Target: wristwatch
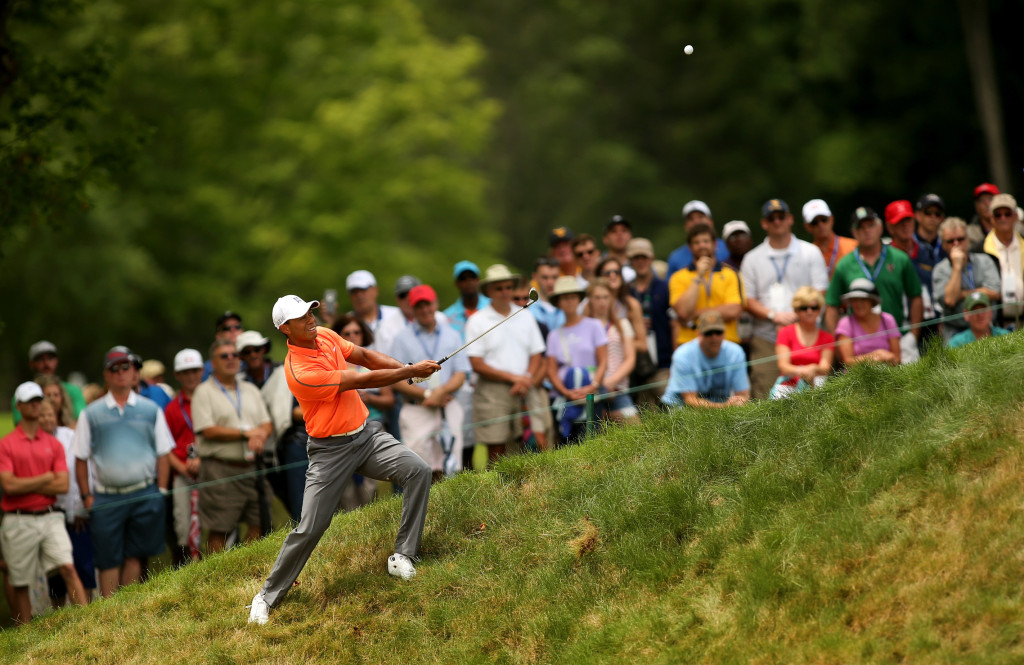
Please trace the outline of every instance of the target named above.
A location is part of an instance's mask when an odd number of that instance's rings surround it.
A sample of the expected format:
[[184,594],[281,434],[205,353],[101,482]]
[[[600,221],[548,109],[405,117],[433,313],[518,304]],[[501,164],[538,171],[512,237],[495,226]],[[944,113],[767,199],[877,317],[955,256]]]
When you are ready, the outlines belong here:
[[423,397],[424,401],[430,398],[432,394],[432,389],[427,388],[429,389],[425,389],[423,393]]
[[767,320],[771,322],[773,322],[776,315],[776,312],[773,310],[769,310],[767,314]]

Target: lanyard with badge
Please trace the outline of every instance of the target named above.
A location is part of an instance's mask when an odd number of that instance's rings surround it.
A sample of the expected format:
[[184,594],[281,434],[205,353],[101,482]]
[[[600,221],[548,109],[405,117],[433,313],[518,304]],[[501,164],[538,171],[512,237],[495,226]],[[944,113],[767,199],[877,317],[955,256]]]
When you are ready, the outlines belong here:
[[[413,329],[414,334],[421,347],[427,355],[426,358],[434,358],[438,357],[438,349],[440,342],[441,332],[440,328],[435,328],[434,337],[433,349],[428,349],[424,340],[421,336],[421,332],[418,326],[414,324]],[[440,372],[435,372],[428,377],[424,382],[424,389],[434,389],[441,386],[440,376]]]
[[781,270],[775,257],[769,257],[775,271],[778,280],[769,288],[769,298],[771,305],[770,309],[774,311],[786,311],[790,309],[791,303],[787,302],[787,290],[783,283],[792,254],[787,252]]
[[[880,274],[885,262],[887,255],[888,246],[883,244],[881,253],[875,265],[873,272],[869,271],[865,263],[860,255],[859,248],[854,251],[854,255],[864,274],[873,284]],[[882,310],[880,304],[876,304],[871,310],[876,314],[880,314]]]
[[833,248],[832,253],[827,265],[827,274],[831,277],[840,246],[839,237],[836,235],[834,238]]

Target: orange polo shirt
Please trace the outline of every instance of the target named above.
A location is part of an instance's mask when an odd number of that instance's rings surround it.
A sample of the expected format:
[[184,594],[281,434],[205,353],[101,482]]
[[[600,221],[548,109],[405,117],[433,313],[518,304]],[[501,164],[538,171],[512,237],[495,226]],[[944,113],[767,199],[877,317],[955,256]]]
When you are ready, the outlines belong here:
[[315,342],[317,349],[310,349],[289,344],[285,362],[287,384],[302,408],[307,431],[311,437],[323,438],[352,431],[364,425],[369,412],[355,390],[339,392],[337,384],[341,381],[341,372],[347,370],[347,360],[355,346],[328,328],[318,327],[318,334]]

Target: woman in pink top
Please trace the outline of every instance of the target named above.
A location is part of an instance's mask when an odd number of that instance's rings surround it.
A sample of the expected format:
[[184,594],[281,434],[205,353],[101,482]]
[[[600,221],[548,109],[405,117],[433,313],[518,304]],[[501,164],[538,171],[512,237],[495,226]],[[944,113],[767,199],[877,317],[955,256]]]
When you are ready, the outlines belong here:
[[842,297],[850,314],[840,320],[836,327],[837,345],[841,359],[846,366],[862,362],[885,362],[897,366],[901,363],[900,331],[892,314],[875,310],[881,301],[874,283],[864,277],[852,281],[848,292]]
[[796,323],[784,327],[779,331],[775,348],[780,375],[770,393],[771,399],[779,399],[810,386],[820,386],[831,371],[834,354],[834,337],[817,326],[824,300],[820,292],[807,285],[797,290],[791,301],[798,318]]

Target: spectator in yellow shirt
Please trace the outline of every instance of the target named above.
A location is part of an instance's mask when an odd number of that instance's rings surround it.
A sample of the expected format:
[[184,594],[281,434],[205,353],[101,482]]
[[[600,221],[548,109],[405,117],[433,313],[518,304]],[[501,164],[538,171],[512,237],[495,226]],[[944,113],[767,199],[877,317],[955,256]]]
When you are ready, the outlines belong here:
[[687,243],[695,259],[691,264],[672,275],[669,285],[670,301],[678,317],[678,331],[675,342],[677,346],[697,338],[696,321],[705,311],[718,311],[725,323],[725,339],[736,343],[740,341],[737,328],[737,320],[743,310],[744,300],[742,281],[738,272],[716,259],[714,231],[709,224],[697,224],[690,231]]

